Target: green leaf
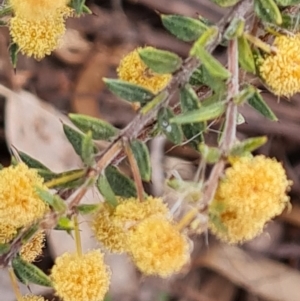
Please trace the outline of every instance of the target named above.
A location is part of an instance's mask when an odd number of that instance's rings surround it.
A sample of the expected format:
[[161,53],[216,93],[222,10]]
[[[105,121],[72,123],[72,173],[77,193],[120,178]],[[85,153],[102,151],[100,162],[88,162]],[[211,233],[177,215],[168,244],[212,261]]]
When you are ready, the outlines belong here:
[[239,37],[243,34],[245,25],[245,21],[244,19],[239,17],[235,17],[230,23],[226,30],[224,34],[224,38],[228,39],[226,40],[231,40],[237,37]]
[[[72,145],[76,153],[84,160],[83,147],[83,143],[85,139],[86,135],[81,133],[69,126],[65,124],[63,124],[63,129],[66,136],[69,141]],[[94,145],[93,150],[94,153],[98,152],[97,151],[97,149]]]
[[108,166],[105,170],[105,175],[107,179],[109,184],[113,191],[115,195],[120,196],[125,198],[136,197],[137,197],[137,194],[135,184],[132,180],[120,172],[119,172],[117,168],[112,166]]
[[[193,89],[188,83],[187,85],[180,90],[180,100],[182,114],[183,113],[189,112],[200,109],[200,105],[199,100],[197,95]],[[193,138],[192,143],[194,147],[197,147],[198,143],[202,141],[203,139],[203,135],[198,133],[202,133],[205,130],[206,126],[205,122],[197,122],[199,123],[186,124],[182,126],[183,132],[185,136],[188,140]]]
[[77,15],[80,15],[85,12],[86,8],[85,4],[85,0],[71,0],[70,4],[69,4],[75,11]]
[[100,204],[81,204],[76,207],[77,210],[80,214],[85,215],[94,213],[99,210]]
[[254,10],[257,16],[262,20],[266,22],[274,23],[278,25],[282,24],[283,20],[282,19],[281,13],[279,9],[274,0],[254,0]]
[[300,14],[285,14],[283,13],[282,15],[283,21],[281,25],[281,27],[285,28],[294,32],[299,32],[300,28]]
[[215,3],[222,7],[229,7],[234,5],[240,1],[241,0],[211,0]]
[[233,99],[234,103],[238,105],[242,104],[247,101],[252,97],[253,97],[257,90],[256,89],[254,86],[247,84],[243,87],[243,88]]
[[55,228],[55,230],[63,230],[68,232],[68,233],[72,230],[74,230],[74,222],[70,219],[67,217],[64,216],[59,218],[57,224]]
[[225,111],[225,103],[223,102],[217,102],[206,106],[202,106],[200,109],[182,114],[178,115],[170,120],[171,123],[182,124],[188,124],[198,122],[202,122],[210,120],[218,117],[222,115]]
[[220,159],[221,155],[221,150],[216,147],[210,147],[203,143],[202,142],[199,146],[199,150],[201,154],[204,161],[210,164],[214,164],[215,163]]
[[10,244],[0,244],[0,255],[7,253],[10,249]]
[[149,152],[147,146],[142,142],[138,140],[133,140],[130,142],[130,146],[138,166],[141,177],[143,181],[149,182],[151,179],[151,165]]
[[39,161],[33,158],[25,153],[21,151],[18,151],[18,155],[19,155],[22,161],[23,162],[30,168],[39,169],[43,170],[50,171],[49,168],[48,168]]
[[234,145],[230,151],[230,155],[233,156],[240,156],[250,152],[250,153],[257,149],[263,145],[267,142],[267,137],[265,136],[259,136],[261,137],[257,137],[249,138],[235,145]]
[[157,49],[153,47],[145,47],[138,51],[140,57],[147,66],[153,71],[160,74],[167,74],[172,73],[179,69],[180,68],[182,64],[182,60],[179,56],[174,53],[167,51]]
[[284,6],[282,7],[288,6],[292,6],[300,4],[300,0],[275,0],[275,2],[280,6]]
[[40,187],[36,187],[36,192],[40,198],[57,212],[59,213],[65,211],[67,207],[64,201],[58,195],[54,195],[49,191],[44,189]]
[[71,188],[77,185],[77,186],[85,181],[85,177],[86,171],[83,169],[78,169],[74,170],[69,171],[56,174],[51,172],[50,174],[48,171],[39,171],[40,175],[45,178],[48,180],[45,180],[45,185],[49,188]]
[[69,114],[68,116],[74,125],[79,128],[82,132],[86,133],[90,130],[92,134],[92,138],[96,140],[108,140],[113,137],[118,133],[118,130],[107,122],[104,121],[97,118],[91,117],[86,115],[78,114]]
[[[116,207],[118,203],[116,196],[109,183],[107,179],[105,174],[101,174],[98,179],[97,182],[97,187],[102,196],[105,198],[105,201],[114,207]],[[112,182],[112,179],[111,180]],[[123,181],[122,182],[123,184]]]
[[200,21],[192,18],[178,15],[165,15],[161,15],[162,22],[165,28],[179,39],[188,42],[194,41],[200,37],[207,28],[207,25]]
[[259,91],[256,89],[254,96],[248,99],[248,104],[265,117],[273,121],[277,121],[278,120],[276,116],[268,105],[264,100],[261,95]]
[[246,71],[255,74],[256,72],[256,68],[254,59],[252,51],[247,39],[243,36],[242,36],[238,38],[238,58],[240,66]]
[[170,123],[170,119],[172,119],[175,115],[170,108],[161,108],[157,116],[159,129],[164,133],[168,140],[172,142],[177,145],[182,143],[183,139],[183,133],[182,128],[178,125],[173,123],[173,124]]
[[90,130],[84,137],[82,143],[82,150],[81,155],[83,162],[86,166],[92,166],[92,165],[94,162],[94,146],[92,138],[92,134]]
[[218,27],[214,26],[209,26],[198,39],[194,43],[190,51],[190,55],[196,55],[197,52],[199,47],[201,48],[205,48],[206,47],[214,41],[217,36],[219,32],[219,31]]
[[17,275],[19,275],[21,279],[22,279],[28,283],[32,283],[48,287],[52,287],[52,283],[50,279],[44,272],[34,265],[25,261],[19,256],[16,256],[12,261],[12,265],[13,269]]
[[207,70],[213,77],[218,78],[224,80],[228,79],[231,75],[231,73],[217,60],[207,51],[206,51],[204,47],[197,45],[197,41],[193,46],[190,52],[191,55],[197,57],[205,67]]
[[142,87],[122,80],[114,79],[110,79],[104,78],[103,80],[107,86],[110,91],[121,98],[126,100],[130,102],[139,102],[143,105],[150,101],[154,96],[154,94],[149,90]]
[[18,45],[16,43],[12,43],[9,47],[9,54],[12,65],[15,70],[17,66],[18,54],[19,50],[20,50]]

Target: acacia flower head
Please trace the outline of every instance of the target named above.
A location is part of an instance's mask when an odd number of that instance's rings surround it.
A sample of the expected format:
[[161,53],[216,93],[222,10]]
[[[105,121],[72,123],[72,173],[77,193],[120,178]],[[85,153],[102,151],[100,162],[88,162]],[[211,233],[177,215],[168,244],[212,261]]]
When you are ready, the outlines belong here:
[[293,36],[287,36],[283,35],[275,38],[274,45],[277,49],[277,53],[268,55],[265,59],[262,60],[259,70],[261,76],[273,92],[275,95],[282,96],[290,97],[296,93],[300,92],[300,60],[299,56],[300,40],[300,34],[297,34]]
[[281,163],[277,162],[275,159],[267,158],[262,155],[252,157],[244,157],[234,160],[232,166],[226,169],[225,176],[220,182],[214,199],[209,209],[210,217],[210,221],[209,225],[212,232],[218,236],[221,240],[231,243],[237,243],[252,239],[262,232],[265,223],[281,213],[288,203],[289,198],[286,194],[292,184],[288,179]]
[[51,277],[53,281],[53,286],[56,291],[56,293],[63,301],[99,301],[103,299],[109,287],[110,281],[110,273],[103,260],[103,254],[101,254],[99,250],[94,250],[82,255],[66,253],[57,258],[51,272]]
[[121,80],[127,81],[131,83],[139,85],[155,93],[156,93],[163,89],[167,85],[171,78],[171,74],[158,74],[151,71],[141,59],[138,52],[138,51],[143,48],[139,47],[128,54],[122,59],[117,70],[118,75]]
[[114,208],[107,204],[104,204],[102,208],[98,211],[93,220],[92,225],[92,229],[94,233],[96,238],[103,244],[103,246],[111,252],[117,253],[121,253],[126,251],[127,247],[127,237],[123,227],[115,223],[113,218],[114,212]]
[[141,271],[146,275],[157,275],[163,277],[167,277],[181,270],[184,265],[189,261],[189,245],[186,237],[179,232],[171,222],[163,218],[154,216],[144,220],[136,227],[134,231],[130,232],[128,243],[132,260]]
[[10,225],[16,228],[22,227],[29,224],[42,217],[45,213],[48,207],[38,196],[35,190],[36,186],[43,187],[43,179],[38,174],[36,170],[28,168],[24,163],[20,163],[16,166],[11,166],[0,171],[0,216],[1,224]]
[[42,253],[42,250],[44,246],[45,238],[45,233],[42,231],[40,231],[36,234],[35,234],[31,240],[23,245],[20,250],[20,254],[23,260],[27,261],[28,262],[32,262],[36,260]]
[[17,0],[9,0],[9,2],[15,14],[19,15],[21,17],[29,19],[29,18],[33,20],[42,19],[50,15],[56,14],[58,10],[65,8],[70,1],[71,0],[58,0],[54,1],[48,0],[21,0],[23,1]]
[[59,46],[60,40],[65,32],[65,18],[72,14],[72,9],[65,7],[55,13],[41,19],[33,19],[24,17],[17,13],[10,21],[9,25],[10,29],[10,33],[13,40],[19,47],[22,53],[28,56],[32,56],[37,59],[41,59],[45,56],[48,55]]
[[149,197],[145,201],[141,202],[134,197],[125,199],[118,197],[118,204],[115,208],[105,203],[97,213],[92,222],[92,228],[96,237],[103,245],[107,249],[111,252],[120,253],[127,251],[128,245],[128,231],[132,230],[138,223],[151,216],[161,216],[166,218],[169,211],[167,207],[160,198]]
[[14,237],[17,233],[17,229],[13,226],[9,224],[2,224],[1,222],[0,227],[0,244],[4,244],[10,242]]
[[43,296],[33,295],[25,295],[24,297],[23,295],[20,301],[46,301]]

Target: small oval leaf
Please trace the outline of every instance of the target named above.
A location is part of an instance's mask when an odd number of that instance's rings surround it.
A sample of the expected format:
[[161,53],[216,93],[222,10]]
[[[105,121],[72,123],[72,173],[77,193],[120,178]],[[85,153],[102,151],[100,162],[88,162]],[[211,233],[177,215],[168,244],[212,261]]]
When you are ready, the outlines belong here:
[[282,24],[283,21],[281,13],[279,9],[274,0],[254,0],[254,10],[257,16],[262,20],[266,22],[274,23],[278,25]]
[[178,38],[179,39],[188,42],[194,41],[199,38],[202,34],[207,28],[207,25],[200,21],[192,18],[178,15],[161,15],[161,19],[164,26],[167,30]]
[[83,161],[83,163],[87,166],[92,166],[92,165],[94,162],[94,146],[92,138],[92,134],[90,130],[83,138],[82,145],[81,157]]
[[225,111],[225,103],[223,102],[217,102],[206,106],[202,106],[200,109],[182,114],[178,115],[170,120],[171,123],[182,124],[187,124],[206,121],[216,118],[222,115]]
[[182,128],[178,125],[174,123],[172,125],[169,120],[175,116],[171,109],[169,108],[162,108],[158,113],[157,117],[158,121],[158,126],[160,130],[164,133],[168,140],[172,142],[177,145],[182,143],[183,139],[183,133]]
[[21,257],[18,256],[12,260],[12,266],[16,274],[20,276],[20,278],[27,282],[28,283],[32,283],[48,287],[52,287],[52,283],[50,279],[44,272],[34,265],[23,260]]
[[80,204],[82,205],[78,205],[76,208],[79,213],[83,215],[92,214],[99,210],[100,204]]
[[103,80],[107,86],[110,91],[121,98],[130,102],[138,102],[144,105],[154,97],[154,94],[150,91],[149,90],[142,87],[122,80],[114,79],[110,79],[104,78]]
[[18,155],[19,155],[22,161],[23,162],[30,168],[39,169],[49,171],[51,170],[37,160],[33,158],[27,154],[21,151],[18,151]]
[[104,121],[97,118],[92,117],[80,114],[69,114],[68,116],[74,125],[79,128],[82,132],[86,133],[90,130],[92,134],[92,138],[96,140],[108,140],[114,136],[118,133],[118,130],[107,122]]
[[112,166],[108,166],[105,170],[105,175],[107,179],[109,184],[113,191],[115,195],[120,196],[125,198],[136,197],[137,197],[137,194],[135,184],[132,180],[120,172],[119,172],[117,168]]
[[138,51],[140,57],[147,66],[152,70],[157,73],[162,74],[167,74],[172,73],[179,69],[180,68],[182,63],[182,59],[177,55],[174,53],[167,51],[157,49],[153,47],[145,47]]
[[243,36],[242,36],[238,38],[238,58],[240,66],[246,71],[255,74],[256,72],[256,68],[254,59],[252,51],[247,39]]
[[99,191],[104,198],[106,202],[110,204],[111,206],[116,207],[118,203],[116,196],[109,183],[105,175],[106,174],[101,174],[98,179],[97,182],[97,187]]
[[147,146],[142,142],[138,140],[133,140],[130,142],[130,146],[138,166],[142,180],[149,182],[151,179],[151,165],[149,152]]
[[267,137],[265,136],[261,136],[259,137],[255,137],[246,139],[239,143],[233,146],[231,150],[230,151],[230,156],[241,156],[247,153],[250,153],[254,151],[263,145],[267,142]]
[[250,98],[248,100],[248,104],[261,114],[267,118],[273,121],[277,121],[278,120],[276,116],[268,105],[264,100],[261,95],[259,91],[256,88],[256,93]]

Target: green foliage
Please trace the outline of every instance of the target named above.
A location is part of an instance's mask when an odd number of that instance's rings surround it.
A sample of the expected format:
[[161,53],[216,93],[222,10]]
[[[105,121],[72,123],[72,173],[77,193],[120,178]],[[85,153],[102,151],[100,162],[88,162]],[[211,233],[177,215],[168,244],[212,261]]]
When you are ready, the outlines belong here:
[[234,18],[230,23],[224,34],[224,38],[228,40],[231,40],[237,37],[239,37],[243,35],[245,24],[245,20],[240,18]]
[[246,71],[255,74],[256,72],[256,68],[254,59],[252,51],[248,41],[244,36],[242,36],[238,38],[238,58],[240,66]]
[[113,191],[115,195],[120,196],[125,198],[136,197],[137,197],[137,194],[135,185],[134,181],[133,181],[122,173],[118,171],[117,167],[112,166],[108,166],[105,170],[105,175],[109,184]]
[[161,18],[162,22],[165,28],[179,39],[188,42],[194,41],[200,37],[207,28],[207,25],[202,22],[199,20],[188,17],[177,15],[163,15],[162,13]]
[[83,162],[86,166],[92,166],[92,165],[94,162],[94,146],[92,138],[92,134],[90,130],[83,138],[82,143],[81,157]]
[[280,6],[284,6],[282,7],[296,5],[300,4],[300,0],[275,0],[275,2]]
[[210,120],[218,117],[222,115],[225,111],[225,103],[223,102],[216,102],[205,106],[201,106],[200,109],[189,112],[175,116],[170,121],[171,123],[180,124],[188,124],[198,122],[202,122]]
[[43,286],[52,287],[52,284],[50,278],[42,271],[39,268],[32,264],[25,261],[19,256],[16,256],[12,261],[12,266],[15,273],[22,282],[26,284],[31,283],[37,284]]
[[[198,110],[200,106],[199,100],[197,95],[190,85],[187,84],[187,85],[180,90],[180,99],[181,109],[182,113],[191,112],[195,110]],[[197,147],[198,143],[202,141],[203,137],[202,132],[205,130],[206,126],[205,122],[198,122],[196,123],[188,124],[184,124],[182,127],[184,134],[187,139],[193,139],[191,142],[194,147]]]
[[234,145],[230,152],[230,155],[233,156],[241,156],[256,150],[267,142],[267,137],[265,136],[259,136],[261,137],[256,137],[245,139],[244,141],[237,143],[239,144]]
[[277,121],[278,120],[276,116],[268,105],[264,100],[259,91],[254,86],[255,91],[254,95],[250,98],[248,100],[248,104],[265,117],[273,121]]
[[202,142],[199,146],[199,150],[201,154],[204,161],[210,164],[216,163],[220,158],[221,156],[221,150],[215,147],[210,147],[203,143]]
[[12,65],[15,70],[17,66],[18,55],[19,51],[20,50],[18,45],[16,43],[12,43],[11,45],[10,43],[9,50],[9,54]]
[[36,192],[41,199],[56,211],[60,213],[65,211],[66,209],[66,205],[64,201],[57,195],[53,195],[51,192],[40,187],[36,187]]
[[274,23],[278,25],[282,24],[282,18],[281,13],[279,9],[274,0],[254,0],[254,10],[257,16],[262,20],[266,22]]
[[[107,203],[114,207],[117,206],[118,202],[116,196],[109,183],[106,177],[105,173],[100,175],[97,181],[97,187],[99,191],[104,198]],[[114,176],[113,171],[110,171],[108,169],[108,173],[110,172],[111,174],[111,178],[115,177]],[[123,185],[123,179],[122,181],[117,179],[116,182],[120,181]],[[111,181],[115,181],[116,180],[111,179]]]
[[118,133],[118,130],[110,124],[109,123],[99,119],[85,115],[79,114],[69,114],[69,117],[73,124],[77,127],[83,132],[87,134],[90,130],[92,134],[92,138],[96,140],[108,140],[113,137]]
[[70,234],[70,231],[73,230],[74,230],[74,222],[69,218],[65,216],[63,216],[59,218],[57,224],[55,228],[55,230],[61,230],[65,231]]
[[241,0],[210,0],[222,7],[229,7],[234,5],[240,1]]
[[158,113],[157,117],[158,121],[158,127],[161,132],[167,137],[167,139],[175,144],[181,144],[183,140],[183,132],[181,126],[180,126],[174,123],[172,124],[171,125],[170,121],[175,115],[170,108],[162,108]]
[[254,96],[256,92],[256,88],[254,88],[254,86],[247,84],[246,84],[239,93],[235,96],[233,100],[235,104],[240,105],[238,104],[242,104],[247,101]]
[[[87,159],[84,157],[88,154],[82,152],[85,151],[84,146],[86,135],[79,132],[68,125],[64,124],[63,125],[63,129],[66,136],[69,141],[73,147],[76,153],[84,160]],[[93,145],[93,152],[95,153],[97,152],[97,148]]]
[[92,214],[98,211],[100,206],[100,204],[81,204],[76,207],[76,208],[79,213],[83,215]]
[[50,169],[48,168],[39,161],[33,158],[27,154],[21,151],[18,151],[18,155],[19,155],[21,159],[28,167],[40,170],[50,171]]
[[130,146],[133,154],[137,163],[142,180],[149,182],[151,179],[151,172],[152,172],[149,152],[147,146],[142,142],[138,140],[133,140],[130,142]]
[[142,87],[122,80],[114,79],[110,79],[104,78],[103,80],[107,86],[110,91],[121,98],[130,102],[138,102],[144,105],[154,97],[154,94],[150,91],[149,90]]
[[146,65],[153,71],[160,74],[165,74],[172,73],[179,69],[181,67],[182,63],[182,59],[177,55],[171,52],[157,49],[152,47],[146,47],[138,51],[141,58]]

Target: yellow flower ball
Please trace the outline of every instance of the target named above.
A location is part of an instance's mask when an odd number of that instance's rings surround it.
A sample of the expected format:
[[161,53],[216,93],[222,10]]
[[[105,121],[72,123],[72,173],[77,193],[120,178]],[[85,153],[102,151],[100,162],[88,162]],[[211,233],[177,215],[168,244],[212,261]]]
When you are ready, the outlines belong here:
[[151,217],[141,222],[136,228],[135,230],[130,233],[128,243],[132,260],[140,270],[140,271],[146,275],[157,275],[163,277],[167,277],[180,271],[185,264],[189,261],[189,245],[186,237],[179,232],[172,223],[165,219],[157,217]]
[[109,252],[118,253],[126,252],[128,248],[128,240],[127,242],[128,231],[132,230],[139,222],[151,216],[161,215],[165,218],[169,212],[167,207],[160,198],[156,198],[150,197],[142,202],[138,201],[137,198],[130,198],[126,199],[118,197],[118,204],[115,208],[105,203],[95,216],[92,222],[92,229],[96,237]]
[[209,226],[212,232],[223,241],[231,243],[239,243],[253,238],[262,232],[265,223],[281,213],[289,202],[289,198],[285,193],[290,189],[291,183],[288,179],[281,163],[277,162],[276,160],[261,155],[253,157],[242,157],[234,160],[232,166],[226,169],[225,176],[220,182],[214,199],[209,208],[210,218]]
[[36,260],[41,254],[42,256],[42,251],[44,246],[45,238],[45,234],[43,231],[39,231],[31,240],[23,245],[20,250],[20,254],[23,260],[27,261],[28,262],[32,262]]
[[103,300],[105,295],[108,290],[110,282],[110,273],[103,260],[103,254],[98,250],[94,250],[82,255],[66,253],[57,258],[51,272],[51,278],[53,282],[53,286],[56,291],[56,293],[63,301],[99,301]]
[[32,56],[37,59],[41,59],[48,55],[59,46],[59,42],[66,30],[65,25],[65,18],[71,15],[72,10],[66,7],[64,10],[59,11],[55,14],[43,19],[33,19],[25,18],[17,13],[9,22],[10,33],[14,43],[18,45],[22,53],[28,56]]
[[25,164],[21,163],[16,166],[11,166],[0,171],[0,217],[1,223],[17,228],[25,226],[43,217],[48,208],[48,207],[38,196],[35,191],[35,186],[43,186],[43,180],[34,169],[29,169]]
[[166,87],[169,82],[171,78],[171,74],[158,74],[151,71],[141,59],[138,52],[138,51],[143,48],[139,47],[128,54],[122,59],[117,70],[118,75],[121,80],[127,81],[134,84],[139,85],[155,93],[159,92],[161,90]]
[[282,96],[290,97],[296,93],[300,92],[300,60],[299,56],[300,40],[300,34],[297,34],[293,36],[285,36],[283,35],[275,38],[274,45],[277,49],[277,53],[269,55],[263,60],[259,69],[261,76],[272,91],[275,95]]
[[52,14],[56,14],[57,10],[65,8],[70,1],[71,0],[55,0],[57,1],[49,0],[21,0],[23,1],[17,0],[9,0],[9,4],[10,4],[15,14],[19,14],[18,15],[28,19],[36,20],[38,19],[42,19]]
[[46,301],[43,296],[33,295],[25,295],[27,296],[22,296],[21,300],[18,301]]
[[15,237],[17,233],[17,229],[14,226],[5,224],[0,224],[0,244],[4,244],[9,242]]
[[123,228],[118,224],[114,223],[113,216],[114,212],[114,208],[109,205],[105,204],[98,212],[95,216],[92,222],[92,229],[94,233],[96,238],[102,243],[105,248],[111,252],[116,253],[121,253],[127,251],[127,237],[125,232]]

